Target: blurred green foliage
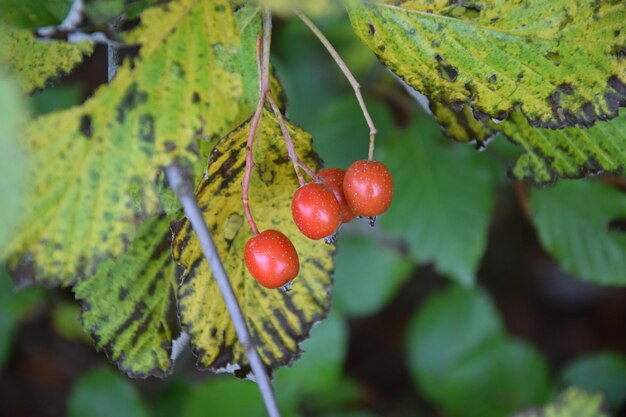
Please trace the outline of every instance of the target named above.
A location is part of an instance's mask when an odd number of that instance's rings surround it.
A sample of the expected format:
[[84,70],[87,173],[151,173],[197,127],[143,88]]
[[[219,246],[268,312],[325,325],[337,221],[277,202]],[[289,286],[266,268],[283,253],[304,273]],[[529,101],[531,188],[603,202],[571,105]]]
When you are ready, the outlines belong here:
[[468,417],[492,417],[505,416],[516,410],[545,402],[550,396],[550,387],[547,366],[544,359],[531,346],[506,334],[497,311],[487,294],[477,288],[472,290],[452,287],[432,296],[418,311],[409,328],[407,342],[408,360],[415,380],[428,396],[451,416]]
[[530,190],[530,207],[539,236],[544,246],[559,262],[563,269],[584,280],[603,285],[626,285],[626,235],[618,224],[613,226],[613,220],[622,221],[626,218],[626,196],[624,192],[597,181],[561,181],[549,188]]
[[110,367],[98,367],[87,372],[76,382],[68,398],[68,417],[145,417],[149,415],[146,405],[131,383],[117,371]]
[[603,394],[612,411],[617,411],[626,399],[626,357],[612,352],[601,352],[587,356],[578,359],[565,368],[561,374],[561,379],[564,385],[569,386],[575,386],[590,392],[598,392]]

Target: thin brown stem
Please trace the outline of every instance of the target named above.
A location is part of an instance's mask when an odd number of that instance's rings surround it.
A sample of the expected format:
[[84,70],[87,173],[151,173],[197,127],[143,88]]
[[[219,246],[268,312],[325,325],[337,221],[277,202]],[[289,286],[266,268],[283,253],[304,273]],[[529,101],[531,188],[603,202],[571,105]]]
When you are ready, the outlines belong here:
[[292,161],[296,175],[298,179],[300,186],[307,184],[300,171],[300,166],[299,162],[303,164],[299,159],[295,152],[295,150],[291,138],[290,133],[287,127],[281,112],[276,103],[269,90],[266,94],[267,99],[271,106],[273,111],[277,118],[283,135],[285,140],[286,145],[289,158]]
[[314,181],[319,183],[320,179],[315,172],[311,169],[298,157],[297,158],[297,162],[300,168],[305,171],[305,173]]
[[328,51],[339,67],[353,88],[355,95],[360,106],[369,129],[369,141],[368,160],[373,160],[374,149],[375,145],[375,136],[378,132],[368,111],[361,93],[361,88],[358,82],[352,74],[343,60],[327,38],[323,34],[316,26],[313,22],[300,12],[294,9],[294,12],[309,28],[318,38]]
[[265,91],[269,88],[268,77],[265,77],[263,70],[264,66],[261,58],[264,39],[266,36],[264,30],[263,35],[258,37],[257,44],[258,82],[259,82],[259,100],[250,124],[250,128],[246,145],[246,161],[243,181],[242,184],[242,199],[246,218],[255,236],[259,234],[259,232],[250,209],[249,200],[249,192],[251,172],[254,165],[253,158],[253,148],[258,128],[262,118],[263,107],[265,103]]

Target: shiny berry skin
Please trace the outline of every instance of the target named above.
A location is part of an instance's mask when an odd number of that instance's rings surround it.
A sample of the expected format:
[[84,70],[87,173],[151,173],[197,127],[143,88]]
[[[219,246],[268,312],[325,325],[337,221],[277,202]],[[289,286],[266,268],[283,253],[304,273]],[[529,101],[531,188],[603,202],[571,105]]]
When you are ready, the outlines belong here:
[[296,277],[299,272],[299,260],[297,252],[289,238],[279,231],[273,230],[266,230],[249,239],[245,246],[244,253],[244,261],[247,268],[253,277],[263,286],[271,289],[281,287]]
[[392,201],[394,190],[393,180],[391,174],[387,168],[383,163],[376,161],[359,160],[353,163],[347,170],[344,178],[343,187],[344,193],[348,204],[355,215],[364,216],[376,216],[385,212],[389,207]]
[[354,217],[353,213],[346,201],[343,190],[343,183],[345,174],[345,170],[341,168],[327,168],[320,171],[317,175],[324,180],[322,184],[332,191],[340,205],[341,217],[342,223],[349,223]]
[[333,192],[321,184],[313,183],[309,183],[299,188],[294,195],[292,202],[292,216],[297,226],[302,233],[309,238],[315,240],[322,239],[335,233],[341,223],[341,211],[340,206]]

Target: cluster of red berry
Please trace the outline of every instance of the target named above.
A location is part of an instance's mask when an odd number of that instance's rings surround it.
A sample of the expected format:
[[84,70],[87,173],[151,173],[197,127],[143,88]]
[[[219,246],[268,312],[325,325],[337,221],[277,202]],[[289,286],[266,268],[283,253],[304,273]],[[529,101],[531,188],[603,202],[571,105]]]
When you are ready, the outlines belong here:
[[[292,213],[295,223],[301,232],[310,239],[316,240],[333,236],[342,223],[349,223],[355,216],[373,217],[384,213],[390,205],[393,197],[393,182],[391,174],[385,165],[377,161],[361,160],[352,164],[347,171],[340,168],[328,168],[318,172],[316,181],[302,186],[295,192],[292,203]],[[250,239],[245,246],[244,259],[246,266],[254,278],[266,288],[277,288],[282,287],[295,278],[299,271],[299,261],[297,252],[291,240],[281,232],[274,230],[265,230]]]

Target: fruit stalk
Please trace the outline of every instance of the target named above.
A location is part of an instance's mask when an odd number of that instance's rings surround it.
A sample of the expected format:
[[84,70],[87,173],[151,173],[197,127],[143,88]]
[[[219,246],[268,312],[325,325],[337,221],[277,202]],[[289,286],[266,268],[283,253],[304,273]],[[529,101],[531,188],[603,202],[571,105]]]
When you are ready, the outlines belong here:
[[373,160],[374,149],[375,145],[375,136],[378,132],[368,111],[363,98],[360,85],[338,53],[327,38],[323,34],[310,19],[297,10],[293,11],[309,28],[318,38],[335,61],[353,88],[355,95],[360,106],[369,129],[369,141],[368,160]]
[[225,271],[207,225],[199,208],[193,190],[193,183],[183,175],[182,169],[178,165],[174,164],[165,168],[166,173],[170,186],[176,194],[181,202],[187,217],[197,235],[205,257],[209,263],[214,277],[217,283],[229,313],[240,343],[245,352],[270,417],[281,417],[272,388],[263,363],[254,345],[241,309],[229,279]]

